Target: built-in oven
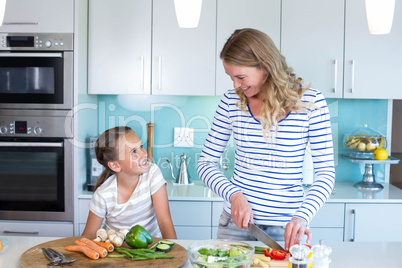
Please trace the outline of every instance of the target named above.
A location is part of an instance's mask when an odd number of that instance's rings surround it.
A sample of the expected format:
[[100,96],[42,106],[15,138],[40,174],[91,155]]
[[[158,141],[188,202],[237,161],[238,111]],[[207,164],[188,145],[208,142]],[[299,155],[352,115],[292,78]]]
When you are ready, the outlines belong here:
[[17,110],[2,110],[0,117],[0,220],[55,221],[66,221],[73,222],[73,167],[72,116],[66,111],[54,111],[50,116],[48,111],[36,110],[25,111]]
[[19,33],[0,33],[0,109],[48,109],[71,110],[73,105],[73,34],[67,33],[62,34],[48,33],[39,34]]

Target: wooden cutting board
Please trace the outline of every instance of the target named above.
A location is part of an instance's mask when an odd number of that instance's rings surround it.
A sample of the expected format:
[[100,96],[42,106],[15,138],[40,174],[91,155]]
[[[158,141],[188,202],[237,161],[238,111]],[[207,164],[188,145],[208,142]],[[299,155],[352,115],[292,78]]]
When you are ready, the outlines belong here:
[[[64,247],[70,245],[75,245],[75,240],[80,240],[83,236],[76,237],[70,237],[46,242],[33,247],[23,253],[20,258],[20,263],[21,267],[26,268],[41,267],[46,268],[49,261],[43,253],[41,248],[52,248],[60,252],[65,255],[67,259],[74,259],[78,260],[66,266],[71,267],[80,267],[84,268],[95,267],[146,267],[150,268],[169,267],[176,268],[182,266],[188,259],[187,250],[180,245],[176,243],[171,251],[166,253],[175,257],[172,259],[160,259],[152,260],[132,261],[127,258],[100,258],[97,260],[92,260],[80,252],[70,252],[65,250]],[[162,239],[158,238],[154,238],[154,243]],[[130,248],[124,241],[123,247]],[[89,239],[93,239],[95,237],[85,236]],[[114,251],[112,254],[117,254]]]

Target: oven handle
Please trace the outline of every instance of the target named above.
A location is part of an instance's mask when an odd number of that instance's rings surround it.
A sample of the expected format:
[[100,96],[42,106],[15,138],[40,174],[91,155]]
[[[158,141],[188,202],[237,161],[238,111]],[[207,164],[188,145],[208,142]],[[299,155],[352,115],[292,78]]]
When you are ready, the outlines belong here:
[[61,53],[0,53],[0,57],[53,57],[62,58],[63,56],[63,54]]
[[63,147],[63,143],[61,142],[0,142],[0,147]]

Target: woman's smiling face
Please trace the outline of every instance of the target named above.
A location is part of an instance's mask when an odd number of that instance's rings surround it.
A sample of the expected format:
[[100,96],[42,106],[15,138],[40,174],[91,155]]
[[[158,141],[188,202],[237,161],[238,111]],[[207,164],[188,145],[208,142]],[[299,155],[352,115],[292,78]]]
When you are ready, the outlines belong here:
[[266,78],[267,74],[265,70],[254,67],[249,67],[233,65],[226,63],[223,59],[223,64],[226,74],[228,74],[232,80],[234,84],[234,88],[241,88],[246,96],[249,98],[252,97],[258,97],[261,91],[261,88]]

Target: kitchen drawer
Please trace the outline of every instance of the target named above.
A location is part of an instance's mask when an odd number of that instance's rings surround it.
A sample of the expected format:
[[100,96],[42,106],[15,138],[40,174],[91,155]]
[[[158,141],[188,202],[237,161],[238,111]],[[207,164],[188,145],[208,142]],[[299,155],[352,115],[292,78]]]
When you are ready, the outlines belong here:
[[334,228],[336,227],[343,228],[344,226],[344,203],[325,203],[317,213],[310,223],[310,227],[330,227]]
[[[67,222],[47,222],[19,221],[0,221],[0,235],[5,236],[38,236],[61,237],[69,237],[73,236],[73,223]],[[13,233],[7,233],[11,231]]]
[[310,228],[310,230],[312,234],[312,239],[310,243],[308,244],[313,245],[319,244],[319,240],[323,240],[325,244],[325,242],[343,242],[344,230],[343,228],[316,228],[312,227],[314,228]]
[[171,214],[172,219],[174,226],[206,226],[211,227],[211,202],[204,202],[182,201],[170,201],[169,203]]
[[78,205],[79,213],[78,217],[79,219],[79,223],[86,223],[88,217],[89,209],[90,208],[88,208],[91,201],[91,199],[79,199]]
[[204,227],[184,226],[175,226],[176,233],[177,235],[177,239],[186,240],[207,240],[211,239],[211,228],[209,227]]
[[223,210],[223,203],[225,202],[221,202],[217,201],[218,202],[212,202],[212,226],[219,226],[219,222],[220,216]]

